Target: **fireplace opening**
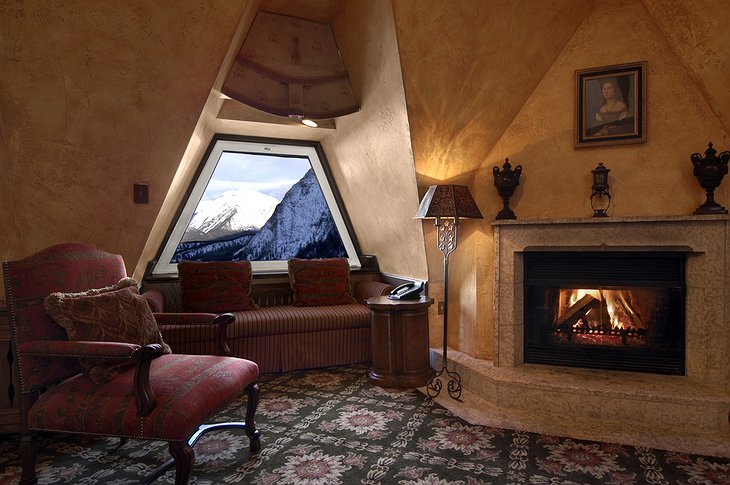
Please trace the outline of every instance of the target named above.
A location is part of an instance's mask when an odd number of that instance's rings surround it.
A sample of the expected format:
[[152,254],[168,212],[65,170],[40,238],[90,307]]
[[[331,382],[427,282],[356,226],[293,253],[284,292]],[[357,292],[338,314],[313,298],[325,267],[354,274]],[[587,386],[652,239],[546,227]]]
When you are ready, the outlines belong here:
[[684,375],[685,340],[684,336],[685,252],[663,251],[529,251],[524,253],[524,281],[525,363],[532,363],[677,375]]

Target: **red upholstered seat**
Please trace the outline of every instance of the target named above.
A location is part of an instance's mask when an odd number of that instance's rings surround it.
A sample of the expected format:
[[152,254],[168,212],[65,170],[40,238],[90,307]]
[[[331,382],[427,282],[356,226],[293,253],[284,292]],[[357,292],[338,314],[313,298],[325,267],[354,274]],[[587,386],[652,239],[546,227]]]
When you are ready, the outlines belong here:
[[35,430],[76,432],[86,434],[109,435],[160,440],[187,440],[202,422],[240,395],[240,391],[257,378],[259,369],[254,362],[231,357],[183,355],[172,354],[162,356],[151,362],[150,380],[153,391],[157,397],[157,405],[148,416],[137,417],[137,406],[133,395],[129,391],[132,386],[133,372],[122,373],[113,380],[101,385],[96,385],[86,376],[79,374],[53,387],[41,396],[29,410],[28,425]]
[[[125,280],[126,272],[122,257],[79,244],[61,244],[16,261],[4,261],[3,267],[13,346],[20,384],[22,484],[37,483],[36,458],[38,447],[38,432],[48,431],[168,441],[172,459],[153,473],[150,481],[174,464],[176,468],[176,484],[188,484],[194,460],[193,445],[202,433],[225,427],[242,427],[250,438],[250,451],[259,451],[259,433],[253,420],[258,401],[258,365],[253,361],[227,356],[226,327],[234,320],[231,314],[153,315],[147,301],[139,296],[134,281]],[[182,345],[182,338],[193,337],[196,348],[203,345],[220,355],[163,354],[169,344],[160,333],[159,328],[173,328],[182,323],[186,330],[175,335],[173,346]],[[239,397],[245,391],[247,395],[246,421],[206,425],[204,421]],[[109,368],[97,376],[87,364],[100,362]],[[117,341],[134,335],[144,336],[142,342]],[[68,341],[68,335],[74,334],[78,340]],[[97,323],[103,314],[104,325]],[[93,331],[76,333],[84,329]]]

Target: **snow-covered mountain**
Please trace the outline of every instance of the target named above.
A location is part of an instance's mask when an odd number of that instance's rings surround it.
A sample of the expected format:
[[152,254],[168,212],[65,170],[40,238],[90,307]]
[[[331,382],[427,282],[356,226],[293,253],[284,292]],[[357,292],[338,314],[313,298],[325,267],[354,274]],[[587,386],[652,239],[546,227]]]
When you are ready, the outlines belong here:
[[246,245],[236,252],[235,259],[263,260],[284,260],[294,257],[337,257],[347,255],[326,202],[313,171],[310,169],[299,182],[291,187],[261,230],[247,241]]
[[272,214],[279,201],[275,198],[255,191],[243,189],[237,189],[224,192],[213,200],[200,201],[182,241],[205,241],[227,237],[236,234],[259,230],[266,222]]
[[[171,261],[175,262],[185,259],[197,261],[246,260],[256,261],[285,260],[293,257],[314,258],[343,257],[347,254],[314,173],[311,168],[301,180],[292,186],[260,228],[245,227],[234,231],[236,216],[239,207],[249,209],[257,205],[251,203],[252,194],[236,194],[244,200],[229,200],[230,204],[222,204],[214,208],[206,208],[205,217],[200,216],[201,223],[195,220],[203,211],[198,210],[192,220],[200,225],[196,229],[210,228],[210,232],[220,231],[217,239],[190,238],[182,241]],[[188,229],[186,236],[194,232]]]

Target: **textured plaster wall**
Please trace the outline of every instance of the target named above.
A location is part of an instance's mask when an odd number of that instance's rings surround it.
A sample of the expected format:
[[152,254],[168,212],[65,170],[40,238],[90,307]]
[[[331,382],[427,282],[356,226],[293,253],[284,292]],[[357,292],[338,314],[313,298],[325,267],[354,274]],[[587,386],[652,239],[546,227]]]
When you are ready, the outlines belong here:
[[332,24],[332,28],[361,108],[359,112],[337,119],[336,132],[324,138],[322,142],[363,253],[376,255],[382,272],[420,279],[428,279],[421,221],[414,219],[419,202],[403,85],[391,6],[389,0],[378,0],[369,2],[343,2]]
[[[210,90],[246,2],[237,1],[204,2],[181,0],[173,7],[160,2],[64,1],[41,0],[33,2],[3,2],[0,7],[0,161],[1,165],[0,258],[5,259],[20,258],[49,245],[62,242],[85,242],[123,255],[130,271],[135,267],[160,206]],[[150,183],[150,205],[133,205],[132,186],[136,182]]]
[[226,53],[219,68],[196,124],[174,173],[173,178],[136,265],[133,276],[138,281],[142,281],[149,262],[155,260],[163,245],[169,229],[174,223],[179,209],[184,202],[186,194],[213,136],[217,133],[225,133],[219,126],[218,114],[224,105],[224,100],[219,93],[225,78],[231,67],[243,41],[244,36],[254,19],[259,7],[259,0],[249,0],[241,14]]
[[[503,164],[505,157],[524,166],[522,181],[511,203],[519,218],[590,217],[590,172],[600,160],[611,169],[612,216],[690,214],[705,198],[693,176],[689,154],[704,151],[710,140],[721,150],[730,149],[727,126],[730,93],[726,84],[730,74],[729,13],[722,0],[614,0],[590,2],[506,2],[498,7],[480,2],[393,1],[420,194],[430,184],[442,181],[469,185],[486,219],[493,219],[502,204],[493,185],[492,166]],[[648,61],[648,142],[644,144],[584,149],[574,149],[574,70],[642,60]],[[492,358],[493,239],[491,226],[485,221],[464,221],[458,249],[451,257],[450,280],[449,346],[481,358]],[[424,229],[432,290],[443,281],[441,255],[436,251],[434,230]],[[437,316],[431,315],[431,345],[440,345],[441,328]],[[730,191],[726,180],[717,193],[718,201],[730,207]]]
[[[704,201],[704,193],[693,176],[689,155],[694,152],[703,152],[710,140],[721,150],[730,149],[730,139],[722,123],[688,69],[642,3],[628,0],[596,2],[592,10],[490,154],[489,161],[476,177],[476,184],[484,186],[493,182],[490,165],[498,163],[505,155],[524,166],[523,179],[513,206],[520,218],[587,217],[592,214],[589,199],[592,180],[590,171],[601,161],[611,170],[609,177],[613,199],[609,214],[617,216],[658,215],[689,215]],[[574,71],[581,68],[647,60],[647,143],[643,144],[573,149],[574,112]],[[489,190],[481,194],[482,205],[498,204],[497,191]],[[718,200],[730,204],[728,184],[723,184],[717,192]],[[728,89],[714,94],[726,106]],[[609,14],[613,20],[610,26],[603,21]],[[719,69],[712,77],[726,75]],[[715,83],[708,78],[702,85]],[[617,28],[623,35],[615,36]]]
[[[589,3],[578,0],[554,0],[535,2],[464,0],[457,2],[446,2],[435,0],[394,0],[393,4],[403,73],[416,169],[420,195],[433,183],[455,183],[469,185],[475,195],[493,189],[488,185],[474,183],[474,173],[489,157],[490,152],[559,54],[589,8]],[[491,244],[487,236],[492,230],[486,222],[463,221],[458,250],[451,256],[449,280],[449,345],[475,356],[491,358],[491,319],[492,297]],[[443,292],[443,256],[436,250],[435,231],[424,225],[431,294],[440,300]],[[433,306],[431,316],[431,344],[440,346],[442,331],[440,318]],[[496,204],[477,199],[486,219],[496,214]]]
[[727,2],[720,0],[644,0],[644,4],[680,61],[700,93],[707,101],[711,110],[722,123],[723,128],[726,132],[730,123],[730,90],[727,83],[730,78],[730,29],[728,25],[730,18]]

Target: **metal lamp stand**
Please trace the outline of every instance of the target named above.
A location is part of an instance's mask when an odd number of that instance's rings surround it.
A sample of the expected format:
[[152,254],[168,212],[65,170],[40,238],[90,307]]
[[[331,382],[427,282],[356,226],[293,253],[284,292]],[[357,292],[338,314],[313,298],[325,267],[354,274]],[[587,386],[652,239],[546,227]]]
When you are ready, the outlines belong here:
[[436,217],[435,221],[435,225],[437,229],[437,243],[438,249],[444,254],[444,305],[443,328],[443,355],[441,368],[432,376],[427,385],[427,394],[432,398],[438,396],[443,386],[441,379],[448,377],[447,391],[452,398],[460,401],[462,390],[460,375],[456,372],[448,370],[447,365],[448,305],[448,272],[449,256],[457,247],[459,218],[456,216],[453,221],[447,220],[441,221],[441,218]]

